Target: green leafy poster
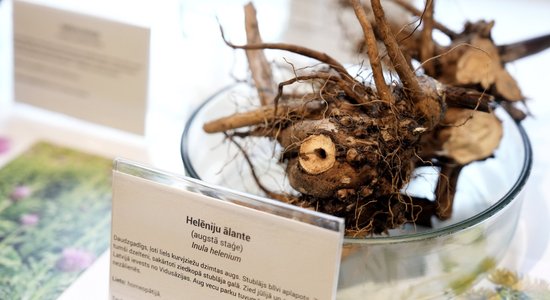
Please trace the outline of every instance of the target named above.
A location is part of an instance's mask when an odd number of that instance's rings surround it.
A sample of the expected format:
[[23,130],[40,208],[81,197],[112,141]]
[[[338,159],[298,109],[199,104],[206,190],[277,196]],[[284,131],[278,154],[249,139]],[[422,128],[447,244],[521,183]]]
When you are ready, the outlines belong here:
[[112,160],[42,142],[35,145],[0,169],[0,299],[55,299],[102,253],[108,249],[110,239],[111,179]]

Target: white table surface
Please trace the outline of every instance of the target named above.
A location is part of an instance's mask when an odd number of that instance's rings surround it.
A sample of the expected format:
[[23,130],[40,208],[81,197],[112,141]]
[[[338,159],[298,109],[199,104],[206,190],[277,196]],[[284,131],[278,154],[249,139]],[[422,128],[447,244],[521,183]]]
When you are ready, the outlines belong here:
[[[232,41],[242,41],[242,4],[246,1],[175,1],[142,1],[129,17],[127,6],[136,1],[107,1],[118,5],[105,6],[109,17],[138,18],[150,25],[152,29],[150,97],[146,135],[142,137],[98,126],[13,102],[12,90],[11,1],[3,0],[0,4],[0,135],[13,138],[15,150],[22,149],[37,139],[45,139],[99,154],[124,157],[146,163],[162,169],[180,174],[184,173],[179,151],[180,136],[186,119],[202,100],[218,89],[232,82],[234,76],[244,79],[244,61],[223,45],[217,27],[216,14]],[[550,82],[550,49],[539,54],[508,64],[508,69],[517,80],[528,101],[533,116],[522,122],[532,142],[534,156],[533,169],[528,183],[519,227],[503,265],[525,276],[550,281],[550,173],[550,100],[547,93]],[[492,36],[498,44],[509,43],[525,38],[550,33],[550,1],[542,0],[515,1],[511,0],[498,1],[447,0],[438,2],[436,18],[457,31],[461,29],[464,20],[491,19],[496,21]],[[264,41],[306,42],[307,46],[323,50],[341,59],[350,59],[338,47],[338,43],[327,43],[326,35],[337,34],[338,30],[326,26],[331,20],[331,6],[317,1],[263,1],[256,1]],[[66,299],[96,299],[107,298],[109,261],[106,253],[61,298]],[[0,157],[0,164],[9,159],[9,155]],[[50,3],[68,3],[61,0],[44,1]],[[317,33],[318,29],[325,29],[325,34]],[[96,1],[100,6],[105,1]]]

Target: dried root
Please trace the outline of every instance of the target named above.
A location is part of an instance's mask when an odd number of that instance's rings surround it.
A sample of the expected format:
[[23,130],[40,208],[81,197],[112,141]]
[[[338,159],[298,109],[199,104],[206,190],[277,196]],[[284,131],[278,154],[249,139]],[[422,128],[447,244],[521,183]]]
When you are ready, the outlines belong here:
[[[409,222],[429,224],[432,215],[444,219],[451,216],[455,182],[464,162],[488,157],[500,140],[501,131],[490,132],[491,137],[481,150],[456,138],[459,131],[470,137],[470,132],[485,124],[499,128],[500,123],[490,114],[493,98],[485,93],[457,85],[444,84],[427,76],[417,76],[412,69],[385,17],[384,11],[379,0],[371,0],[376,22],[372,24],[366,17],[366,12],[358,0],[352,0],[351,5],[363,30],[375,84],[362,82],[350,75],[343,65],[325,53],[295,45],[261,42],[256,24],[253,8],[246,8],[247,20],[248,45],[236,45],[224,39],[231,48],[247,50],[249,63],[262,105],[258,109],[225,117],[205,124],[204,129],[208,132],[225,132],[229,137],[251,138],[257,136],[269,137],[281,145],[280,161],[284,163],[289,183],[300,195],[289,202],[345,218],[348,235],[360,236],[383,233]],[[326,68],[306,74],[298,74],[275,87],[261,50],[274,49],[293,52],[325,63]],[[403,195],[403,189],[410,180],[414,170],[422,161],[437,162],[441,167],[441,180],[435,192],[436,202]],[[383,74],[375,35],[383,42],[393,68],[400,81],[389,84]],[[297,96],[287,91],[289,86],[304,84],[314,88],[309,94]],[[439,52],[434,44],[434,50],[423,53],[423,58]],[[474,123],[474,129],[469,124],[472,119],[482,121]],[[433,69],[437,70],[437,64],[434,60]],[[245,132],[235,130],[247,127]],[[436,22],[429,27],[437,28]],[[266,190],[267,195],[276,194]]]

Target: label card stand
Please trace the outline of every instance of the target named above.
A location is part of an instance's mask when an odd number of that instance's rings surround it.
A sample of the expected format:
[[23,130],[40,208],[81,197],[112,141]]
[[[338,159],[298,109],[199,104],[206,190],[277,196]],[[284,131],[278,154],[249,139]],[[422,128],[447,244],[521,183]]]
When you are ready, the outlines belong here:
[[282,203],[278,201],[250,195],[211,185],[194,179],[167,173],[118,158],[114,163],[113,178],[113,196],[110,265],[110,299],[319,299],[335,299],[344,230],[343,219]]

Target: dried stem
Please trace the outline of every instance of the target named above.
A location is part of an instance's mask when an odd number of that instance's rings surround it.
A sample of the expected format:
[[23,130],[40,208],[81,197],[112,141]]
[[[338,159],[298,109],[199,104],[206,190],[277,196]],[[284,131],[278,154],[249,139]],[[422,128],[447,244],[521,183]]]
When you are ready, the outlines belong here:
[[286,103],[277,106],[273,105],[266,105],[256,110],[244,112],[221,118],[215,120],[207,123],[203,127],[204,131],[208,133],[223,132],[229,130],[266,123],[292,115],[297,115],[301,117],[306,118],[317,113],[325,107],[325,102],[317,100],[319,101],[310,101],[305,103],[301,102]]
[[388,103],[393,103],[394,101],[389,88],[386,84],[381,66],[380,61],[376,39],[373,29],[368,19],[365,11],[359,0],[352,0],[352,6],[362,28],[365,40],[368,55],[376,87],[379,95],[382,100]]
[[440,220],[445,220],[451,217],[452,215],[454,198],[459,175],[461,171],[464,166],[453,162],[449,162],[442,164],[438,181],[437,186],[435,191],[435,195],[437,200],[436,211],[436,215]]
[[418,81],[415,75],[409,67],[408,63],[404,56],[400,50],[394,35],[391,31],[385,18],[385,14],[379,0],[371,0],[371,4],[373,11],[380,33],[382,39],[386,47],[393,66],[400,78],[405,88],[410,95],[414,103],[420,102],[423,98],[423,94]]
[[444,87],[445,100],[446,104],[450,107],[455,107],[460,108],[471,109],[485,112],[489,112],[492,108],[492,104],[494,103],[494,96],[471,89],[446,85]]
[[498,50],[502,63],[506,63],[520,59],[530,55],[532,55],[542,51],[550,47],[550,34],[542,36],[522,41],[511,44],[498,46]]
[[420,59],[423,63],[424,69],[427,75],[434,76],[435,74],[435,70],[434,61],[429,59],[434,56],[435,52],[435,45],[433,39],[432,33],[434,25],[434,0],[427,0],[427,2],[423,17],[423,21],[424,25],[422,29],[421,36],[421,42],[422,46],[420,49]]
[[242,45],[236,45],[228,41],[225,37],[223,29],[220,24],[220,29],[222,37],[226,45],[234,49],[252,50],[267,49],[271,49],[287,51],[311,58],[327,64],[328,65],[342,76],[342,77],[347,78],[354,80],[349,74],[346,70],[344,66],[332,57],[325,53],[297,45],[290,44],[284,43],[265,43]]
[[[246,53],[250,69],[258,94],[261,105],[265,105],[271,102],[275,94],[276,87],[274,83],[273,77],[270,66],[262,50],[246,50]],[[248,3],[245,7],[245,25],[248,44],[257,44],[262,42],[257,20],[255,7],[252,3]]]
[[[403,8],[408,11],[412,14],[418,17],[420,17],[425,13],[419,10],[409,3],[403,0],[391,0],[395,3],[399,5]],[[433,27],[446,35],[451,39],[455,39],[460,35],[444,25],[434,20],[433,23]],[[432,0],[428,0],[432,2],[434,1]]]

